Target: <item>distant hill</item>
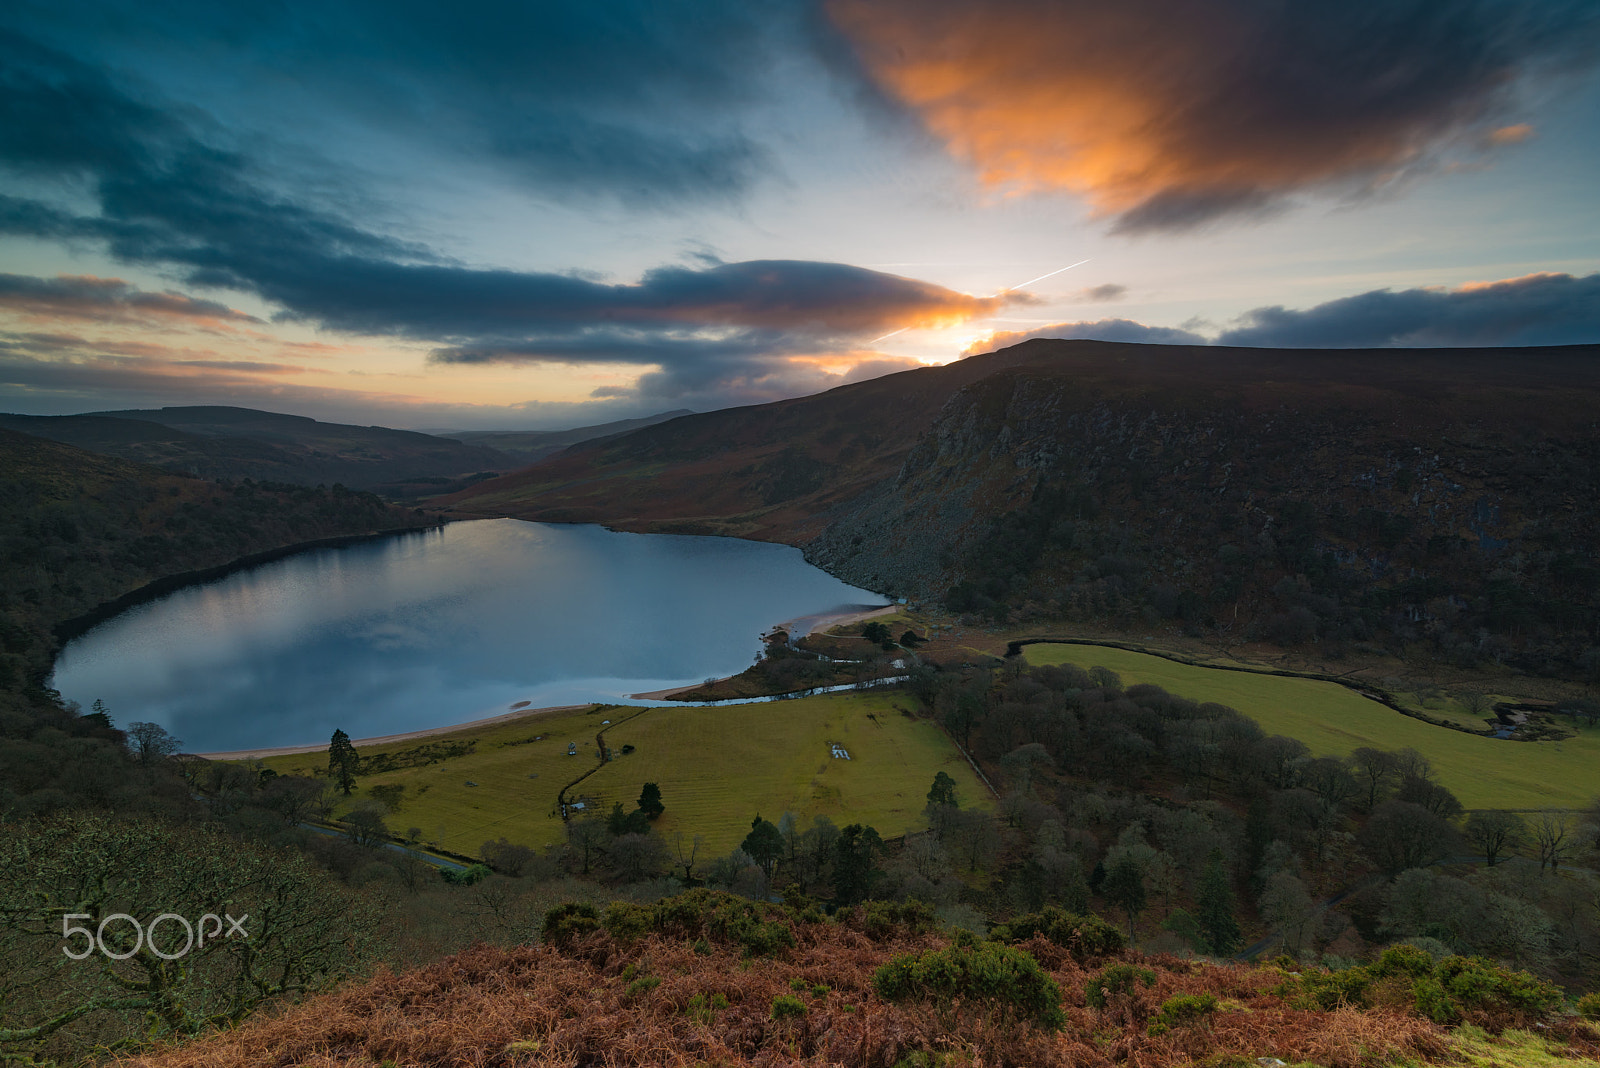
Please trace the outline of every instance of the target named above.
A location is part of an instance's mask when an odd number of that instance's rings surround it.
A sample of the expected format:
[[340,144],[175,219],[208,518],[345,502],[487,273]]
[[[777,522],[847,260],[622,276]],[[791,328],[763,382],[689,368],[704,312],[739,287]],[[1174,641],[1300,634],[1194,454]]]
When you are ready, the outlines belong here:
[[1459,663],[1514,662],[1526,670],[1600,680],[1600,348],[1369,350],[1268,350],[1036,340],[998,353],[880,378],[801,399],[681,418],[566,453],[445,499],[458,512],[602,523],[625,529],[729,534],[804,545],[808,557],[849,581],[993,620],[1073,619],[1338,649],[1424,650]]
[[440,435],[471,444],[489,447],[516,458],[523,464],[530,464],[576,444],[623,433],[695,413],[688,409],[678,409],[641,418],[555,431],[473,431],[451,432]]
[[55,627],[166,576],[218,567],[243,557],[314,540],[426,525],[436,520],[412,509],[389,505],[370,493],[269,483],[224,487],[209,481],[182,476],[0,428],[0,626],[0,737],[8,734],[7,704],[46,676],[56,647]]
[[380,490],[392,496],[417,496],[462,486],[472,474],[507,472],[523,462],[495,449],[410,431],[326,423],[303,417],[231,407],[208,406],[119,411],[53,417],[0,415],[0,426],[167,470],[208,478],[269,480],[305,484],[342,484],[351,488]]

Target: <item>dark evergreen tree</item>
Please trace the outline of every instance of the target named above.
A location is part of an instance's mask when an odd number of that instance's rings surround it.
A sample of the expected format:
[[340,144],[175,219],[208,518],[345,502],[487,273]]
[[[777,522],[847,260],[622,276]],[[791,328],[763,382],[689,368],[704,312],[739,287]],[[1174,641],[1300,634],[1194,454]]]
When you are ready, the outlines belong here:
[[342,729],[336,729],[331,739],[328,753],[329,757],[328,772],[347,797],[352,791],[359,766],[360,758],[349,737]]
[[851,904],[865,899],[870,893],[877,872],[875,860],[882,847],[881,838],[873,827],[852,823],[841,830],[834,846],[835,858],[833,877],[835,895],[840,904]]
[[1196,899],[1196,920],[1207,944],[1206,948],[1213,954],[1219,956],[1231,955],[1240,947],[1241,935],[1235,915],[1235,897],[1222,852],[1213,849],[1201,878]]
[[1147,902],[1143,871],[1137,860],[1130,856],[1123,856],[1108,869],[1103,886],[1103,893],[1109,902],[1124,909],[1128,920],[1129,942],[1132,946],[1136,942],[1135,921]]
[[784,852],[785,844],[782,834],[773,823],[762,818],[758,814],[752,821],[752,829],[741,845],[741,849],[759,865],[766,876],[770,879],[775,865]]
[[942,770],[937,773],[927,798],[929,805],[954,807],[958,804],[955,795],[955,780]]
[[615,802],[613,808],[606,821],[607,827],[613,837],[619,838],[629,834],[646,834],[650,832],[649,818],[643,809],[625,810],[621,802]]
[[644,783],[637,804],[638,809],[646,813],[647,818],[653,821],[663,814],[664,807],[659,786],[655,783]]

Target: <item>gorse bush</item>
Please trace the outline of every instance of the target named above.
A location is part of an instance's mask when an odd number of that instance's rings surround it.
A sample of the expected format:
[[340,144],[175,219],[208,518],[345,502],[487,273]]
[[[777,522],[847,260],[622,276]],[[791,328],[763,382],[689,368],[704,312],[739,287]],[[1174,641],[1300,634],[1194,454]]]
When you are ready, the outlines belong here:
[[566,902],[551,909],[545,914],[541,930],[542,942],[556,946],[567,946],[579,938],[600,928],[599,913],[592,904],[577,902]]
[[801,999],[793,995],[779,995],[773,999],[771,1013],[773,1019],[778,1020],[803,1017],[807,1011],[807,1007]]
[[1149,988],[1156,983],[1156,973],[1151,969],[1123,963],[1108,965],[1100,974],[1085,981],[1086,1002],[1092,1008],[1103,1009],[1107,1006],[1109,997],[1134,993],[1137,983]]
[[1436,962],[1426,951],[1406,944],[1388,947],[1376,962],[1334,973],[1310,972],[1278,988],[1303,1008],[1331,1009],[1341,1007],[1367,1008],[1398,993],[1409,1001],[1409,1008],[1437,1023],[1452,1024],[1468,1018],[1495,1028],[1525,1023],[1550,1013],[1564,1000],[1559,988],[1522,971],[1509,971],[1481,958],[1450,956]]
[[869,901],[841,911],[840,920],[858,929],[876,941],[899,936],[912,936],[938,931],[942,926],[931,905],[913,900],[904,902]]
[[1218,1003],[1216,996],[1207,992],[1196,995],[1180,995],[1169,999],[1160,1006],[1156,1019],[1149,1028],[1149,1034],[1158,1035],[1179,1027],[1192,1026],[1205,1022],[1217,1011]]
[[1044,1029],[1057,1030],[1064,1024],[1059,987],[1031,955],[1013,947],[991,943],[974,946],[959,946],[896,957],[876,971],[872,980],[875,992],[888,1002],[919,1000],[933,1002],[947,1012],[959,1005],[962,1011],[994,1012],[1005,1019],[1030,1022]]
[[999,942],[1020,942],[1041,935],[1054,944],[1065,948],[1081,961],[1102,957],[1123,950],[1126,940],[1119,928],[1098,917],[1081,915],[1048,905],[1039,912],[1021,915],[993,929],[990,937]]
[[737,943],[749,956],[768,956],[795,945],[793,924],[806,921],[781,906],[751,901],[726,893],[697,889],[652,904],[613,902],[601,913],[591,905],[571,902],[555,907],[545,916],[543,936],[547,943],[564,946],[592,930],[603,929],[619,942],[633,942],[653,933],[692,942],[696,952],[710,952],[712,942]]

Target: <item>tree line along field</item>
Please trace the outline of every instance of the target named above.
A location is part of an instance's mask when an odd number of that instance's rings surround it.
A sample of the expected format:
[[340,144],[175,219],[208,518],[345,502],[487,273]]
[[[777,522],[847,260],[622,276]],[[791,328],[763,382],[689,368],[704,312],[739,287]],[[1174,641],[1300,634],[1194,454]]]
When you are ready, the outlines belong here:
[[[786,701],[712,707],[595,706],[590,710],[544,713],[493,725],[359,749],[364,769],[345,810],[362,803],[378,785],[403,785],[402,800],[386,821],[393,833],[419,828],[423,842],[457,853],[476,856],[484,842],[501,838],[538,848],[564,840],[558,797],[564,785],[596,767],[596,734],[603,730],[613,757],[567,795],[585,799],[585,811],[605,816],[615,801],[632,810],[645,781],[659,784],[667,811],[655,825],[660,833],[704,836],[703,857],[724,854],[739,845],[757,812],[771,820],[790,810],[806,825],[816,815],[874,826],[886,837],[921,828],[928,787],[940,770],[954,778],[963,806],[986,806],[989,794],[949,739],[934,723],[901,713],[914,704],[906,695],[888,692],[823,695]],[[316,751],[268,758],[262,764],[280,774],[326,773],[327,755]],[[831,757],[834,742],[847,749],[850,760]]]
[[1600,728],[1578,728],[1577,736],[1558,742],[1508,741],[1472,735],[1407,717],[1338,683],[1188,665],[1147,654],[1105,647],[1051,644],[1028,646],[1023,653],[1029,665],[1073,664],[1085,669],[1101,665],[1118,673],[1126,684],[1150,683],[1182,697],[1225,704],[1254,719],[1267,732],[1302,740],[1316,756],[1346,756],[1361,746],[1390,750],[1414,748],[1430,760],[1438,778],[1468,809],[1491,808],[1526,810],[1583,807],[1600,788]]

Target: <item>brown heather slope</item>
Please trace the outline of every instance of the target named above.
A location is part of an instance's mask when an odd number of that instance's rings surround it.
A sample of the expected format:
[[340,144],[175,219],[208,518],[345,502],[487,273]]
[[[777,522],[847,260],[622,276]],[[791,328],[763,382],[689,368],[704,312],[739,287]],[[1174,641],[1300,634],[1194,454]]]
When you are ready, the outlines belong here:
[[448,499],[458,512],[603,523],[623,529],[728,534],[801,544],[812,561],[856,584],[1001,622],[1059,619],[1301,645],[1403,652],[1418,647],[1459,664],[1514,660],[1527,671],[1600,679],[1600,348],[1367,350],[1268,350],[1036,340],[999,353],[878,379],[798,400],[678,419],[556,458]]
[[[821,1065],[867,1068],[932,1064],[1042,1068],[1171,1068],[1190,1064],[1252,1065],[1257,1057],[1340,1068],[1451,1061],[1450,1032],[1396,1005],[1364,1010],[1301,1010],[1273,991],[1287,979],[1282,971],[1131,954],[1127,959],[1155,971],[1155,982],[1096,1010],[1085,1003],[1086,980],[1101,973],[1040,938],[1024,944],[1048,970],[1063,995],[1064,1027],[1055,1033],[989,1013],[981,1003],[942,1013],[926,1002],[887,1003],[872,992],[872,973],[896,954],[945,946],[943,935],[921,935],[875,941],[859,931],[830,924],[799,927],[798,945],[778,958],[742,959],[737,946],[700,946],[656,935],[622,945],[600,931],[565,952],[547,946],[504,949],[482,945],[420,970],[356,984],[227,1032],[120,1063],[150,1068],[253,1068],[260,1065],[339,1066],[643,1066],[647,1067]],[[1157,1035],[1148,1031],[1157,1009],[1170,998],[1200,994],[1217,997],[1220,1010]],[[1589,1028],[1568,1024],[1559,1053],[1580,1059],[1597,1048]],[[774,999],[792,998],[797,1014],[775,1019]]]

